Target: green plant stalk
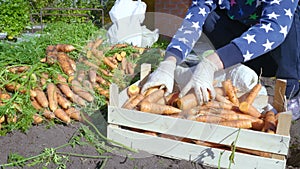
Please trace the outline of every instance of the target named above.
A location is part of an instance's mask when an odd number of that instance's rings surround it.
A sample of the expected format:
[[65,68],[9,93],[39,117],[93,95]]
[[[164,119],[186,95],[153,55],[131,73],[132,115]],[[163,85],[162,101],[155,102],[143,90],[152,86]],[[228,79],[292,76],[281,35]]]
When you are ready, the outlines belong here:
[[98,158],[112,158],[109,156],[97,156],[91,155],[81,154],[66,152],[57,152],[55,153],[65,155],[77,157],[93,158],[97,159]]
[[100,137],[101,138],[106,141],[110,142],[119,146],[121,146],[121,147],[133,152],[137,152],[138,151],[134,149],[120,143],[110,139],[101,134],[100,132],[94,124],[92,123],[81,113],[81,115],[84,121],[90,125],[96,132]]
[[228,169],[232,168],[231,167],[231,164],[234,163],[234,160],[236,148],[236,144],[238,140],[239,135],[241,128],[239,128],[238,131],[237,135],[234,141],[231,146],[232,153],[230,154],[229,159],[230,162],[229,163]]

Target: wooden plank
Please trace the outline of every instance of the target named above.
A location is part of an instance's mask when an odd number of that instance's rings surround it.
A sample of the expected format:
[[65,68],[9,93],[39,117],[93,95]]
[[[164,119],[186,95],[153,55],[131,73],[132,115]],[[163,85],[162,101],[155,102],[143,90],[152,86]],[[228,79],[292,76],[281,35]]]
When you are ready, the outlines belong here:
[[109,105],[114,106],[120,107],[119,106],[119,89],[117,85],[115,84],[111,84],[110,86],[109,93],[110,94],[109,98],[110,96],[109,101]]
[[[237,137],[238,129],[236,128],[229,127],[206,123],[198,122],[184,119],[180,119],[171,117],[131,110],[110,106],[108,108],[108,123],[136,128],[168,134],[181,137],[189,138],[223,144],[230,145],[235,139]],[[244,130],[242,129],[239,134],[238,139],[237,146],[239,147],[263,151],[285,155],[287,154],[290,137],[274,134],[270,134],[258,131],[248,130]]]
[[275,83],[274,95],[273,104],[272,103],[273,107],[278,111],[276,112],[282,112],[286,111],[285,108],[286,96],[285,98],[286,84],[286,80],[281,79],[277,79]]
[[[292,112],[290,111],[286,111],[288,112],[282,112],[279,114],[277,127],[276,134],[278,134],[288,136],[290,135],[290,131],[292,118]],[[280,159],[282,160],[286,158],[285,156],[276,154],[274,154],[273,153],[272,158]]]
[[[207,147],[189,143],[158,137],[153,136],[135,132],[126,130],[109,125],[108,128],[108,138],[112,139],[123,144],[131,147],[135,149],[146,151],[152,154],[171,158],[176,159],[181,159],[188,160],[215,167],[228,168],[229,164],[229,157],[232,152],[214,148]],[[281,169],[285,168],[286,162],[285,160],[281,160],[261,157],[240,153],[235,152],[234,161],[235,163],[231,165],[231,169],[264,169],[268,168],[277,169]],[[219,155],[223,152],[222,156]]]

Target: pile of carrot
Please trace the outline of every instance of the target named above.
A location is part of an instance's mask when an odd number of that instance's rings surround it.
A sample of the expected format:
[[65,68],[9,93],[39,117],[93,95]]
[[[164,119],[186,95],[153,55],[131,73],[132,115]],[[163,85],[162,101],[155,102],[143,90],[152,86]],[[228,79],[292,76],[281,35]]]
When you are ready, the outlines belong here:
[[[109,97],[109,87],[112,82],[114,82],[114,73],[119,71],[125,76],[132,76],[135,74],[134,69],[136,65],[132,62],[138,58],[144,48],[136,48],[136,53],[132,52],[126,52],[126,47],[132,47],[127,44],[118,44],[113,46],[103,47],[103,38],[98,38],[89,42],[81,51],[81,55],[75,58],[72,54],[72,52],[77,50],[73,45],[67,44],[48,45],[45,51],[45,57],[40,60],[41,63],[44,63],[50,67],[58,65],[62,73],[58,74],[51,73],[46,70],[38,75],[34,73],[32,75],[37,83],[34,87],[25,86],[13,81],[5,85],[5,90],[1,94],[0,105],[4,105],[11,97],[14,93],[29,94],[31,104],[36,110],[36,114],[33,115],[33,123],[36,124],[42,123],[46,119],[58,119],[64,123],[69,124],[73,120],[81,121],[82,108],[94,103],[96,94],[103,97],[107,105]],[[31,71],[31,66],[19,66],[17,65],[8,67],[8,71],[15,74],[24,74]],[[0,124],[18,120],[18,115],[11,117],[5,115],[0,118]]]
[[157,87],[148,89],[144,94],[140,93],[141,86],[132,85],[127,88],[127,91],[129,98],[122,107],[128,109],[138,110],[144,112],[166,115],[200,122],[213,123],[220,125],[239,128],[248,129],[271,133],[276,133],[277,118],[274,113],[275,112],[270,111],[266,113],[261,112],[252,105],[262,86],[260,83],[256,84],[250,91],[239,97],[237,95],[237,91],[230,80],[226,80],[222,82],[222,87],[215,87],[217,94],[215,99],[201,105],[198,104],[195,93],[191,92],[181,98],[178,98],[178,91],[165,96],[165,91]]

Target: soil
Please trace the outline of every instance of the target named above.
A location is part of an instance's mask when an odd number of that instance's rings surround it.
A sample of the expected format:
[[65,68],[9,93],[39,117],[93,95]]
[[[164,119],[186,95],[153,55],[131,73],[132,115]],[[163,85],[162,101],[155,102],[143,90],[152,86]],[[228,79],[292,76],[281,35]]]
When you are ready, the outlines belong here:
[[[78,133],[78,129],[83,125],[79,122],[74,122],[66,126],[62,124],[50,125],[46,124],[33,126],[31,129],[25,132],[15,131],[4,136],[0,137],[0,165],[7,163],[9,154],[14,153],[18,154],[24,157],[31,157],[40,154],[46,148],[53,148],[58,147],[67,143]],[[206,166],[188,161],[172,159],[158,156],[150,155],[145,152],[140,152],[134,155],[135,158],[127,157],[118,153],[106,152],[101,155],[106,157],[109,156],[110,158],[106,160],[102,158],[78,157],[74,156],[70,156],[66,162],[66,169],[92,169],[101,168],[101,166],[106,169],[184,169],[213,169],[212,167]],[[290,149],[287,162],[287,168],[294,169],[300,169],[300,120],[296,121],[293,121],[290,133],[291,137]],[[69,146],[59,149],[59,152],[64,152],[89,155],[90,156],[100,156],[93,145],[87,144],[83,145]],[[45,167],[50,168],[57,168],[57,164],[51,163],[47,164],[43,163],[32,167],[10,167],[13,168],[41,168]],[[101,132],[105,135],[105,129],[106,125],[105,121],[97,119],[99,121],[94,120],[95,125],[97,125]],[[270,86],[274,86],[271,81],[265,83],[268,91]],[[147,157],[145,158],[137,158],[140,157]]]

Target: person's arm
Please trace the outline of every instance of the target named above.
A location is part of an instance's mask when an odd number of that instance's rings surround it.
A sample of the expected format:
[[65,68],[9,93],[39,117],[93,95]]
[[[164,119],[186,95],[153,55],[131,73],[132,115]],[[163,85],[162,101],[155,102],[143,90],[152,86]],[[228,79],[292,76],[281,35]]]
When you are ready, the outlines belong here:
[[216,51],[220,58],[225,68],[229,67],[238,63],[245,62],[249,60],[253,59],[266,53],[280,45],[284,40],[291,26],[294,13],[298,4],[298,0],[283,0],[281,1],[264,1],[262,5],[264,6],[262,10],[262,15],[260,19],[258,24],[254,25],[251,27],[239,37],[235,38],[232,42],[219,49]]

